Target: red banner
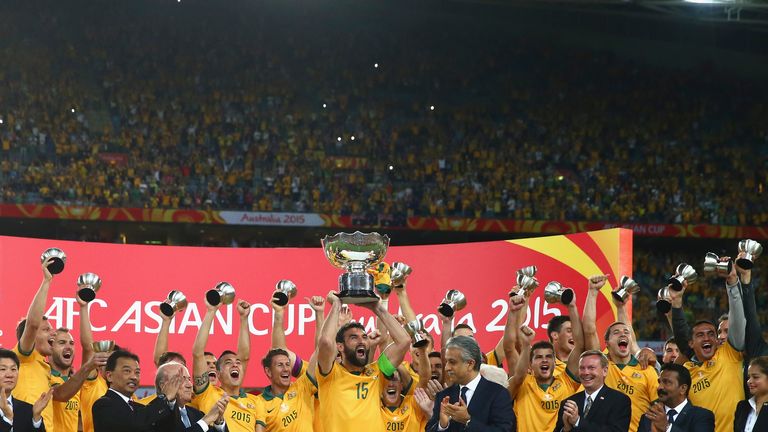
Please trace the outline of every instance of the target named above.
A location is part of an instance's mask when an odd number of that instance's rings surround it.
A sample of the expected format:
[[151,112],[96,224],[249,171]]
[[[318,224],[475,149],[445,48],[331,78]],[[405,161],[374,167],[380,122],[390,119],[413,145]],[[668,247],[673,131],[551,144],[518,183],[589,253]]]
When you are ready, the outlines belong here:
[[404,226],[393,225],[391,216],[370,225],[360,225],[352,216],[331,215],[312,213],[286,213],[208,210],[172,209],[114,208],[87,206],[68,206],[37,204],[0,204],[0,217],[19,218],[66,219],[98,221],[189,223],[243,225],[325,227],[370,229],[385,225],[388,229],[403,229],[436,231],[484,232],[530,234],[567,234],[615,228],[631,229],[636,236],[655,237],[752,239],[763,240],[768,239],[768,226],[735,226],[696,224],[669,224],[525,220],[419,217],[409,217]]
[[[5,311],[0,317],[0,345],[11,348],[15,343],[15,325],[24,316],[42,278],[39,258],[42,251],[50,247],[59,247],[68,254],[65,271],[54,277],[46,309],[53,326],[72,328],[77,339],[79,307],[74,299],[77,275],[91,271],[101,277],[103,285],[89,308],[95,340],[112,339],[140,355],[143,367],[142,384],[151,384],[153,374],[151,363],[153,344],[160,325],[159,303],[170,290],[182,290],[189,300],[189,307],[174,318],[169,349],[191,357],[190,349],[205,310],[203,293],[222,280],[235,285],[237,296],[254,304],[247,324],[252,335],[252,363],[256,364],[269,347],[272,316],[268,304],[276,281],[289,278],[297,284],[300,293],[286,311],[286,331],[290,348],[308,359],[313,349],[314,319],[312,311],[302,298],[312,295],[325,295],[336,287],[340,272],[329,264],[320,248],[242,249],[123,245],[0,237],[0,300]],[[579,306],[583,305],[588,277],[594,274],[610,274],[610,286],[616,286],[620,276],[631,272],[632,231],[615,229],[590,233],[509,241],[427,246],[391,247],[385,261],[404,261],[415,269],[409,279],[408,290],[414,309],[421,315],[427,329],[439,340],[440,330],[436,310],[447,289],[458,289],[467,295],[468,307],[457,313],[457,322],[466,322],[477,330],[477,338],[487,352],[501,337],[507,313],[507,294],[514,284],[515,270],[534,263],[539,269],[537,276],[542,286],[531,298],[528,325],[537,330],[539,339],[546,338],[545,325],[549,319],[562,313],[563,308],[543,302],[543,285],[554,279],[575,289]],[[216,353],[236,347],[239,319],[232,304],[219,310],[207,349]],[[607,284],[598,303],[598,327],[605,328],[615,317]],[[253,366],[245,384],[251,386],[265,382],[260,367]],[[364,309],[353,307],[354,316],[372,329],[373,321]],[[399,307],[393,295],[389,309],[395,313]]]

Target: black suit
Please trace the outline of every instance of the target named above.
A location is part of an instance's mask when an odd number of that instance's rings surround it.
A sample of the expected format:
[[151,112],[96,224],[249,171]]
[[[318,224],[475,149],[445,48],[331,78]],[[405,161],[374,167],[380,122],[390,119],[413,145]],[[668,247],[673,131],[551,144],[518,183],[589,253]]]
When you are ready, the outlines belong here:
[[[577,404],[579,413],[579,424],[571,430],[575,432],[628,432],[631,419],[631,401],[628,396],[604,385],[593,397],[593,402],[586,418],[583,414],[586,398],[585,391],[578,392],[565,400],[572,400]],[[559,432],[563,427],[563,416],[565,401],[562,402],[558,415],[558,421],[553,432]]]
[[12,427],[14,432],[45,432],[45,425],[43,421],[39,429],[33,428],[32,411],[32,405],[26,402],[13,398],[12,399],[13,421],[13,426],[3,420],[0,420],[0,432],[10,432]]
[[[715,422],[714,415],[710,410],[700,407],[692,405],[689,399],[689,401],[675,419],[672,425],[670,432],[714,432],[715,428]],[[638,427],[638,432],[651,432],[651,421],[643,414]]]
[[[743,432],[746,424],[747,417],[752,409],[751,406],[747,400],[742,400],[737,405],[734,421],[734,432]],[[757,420],[753,428],[753,432],[764,431],[768,430],[768,409],[765,403],[758,413]]]
[[[510,432],[515,430],[515,417],[512,407],[512,402],[508,391],[500,385],[481,377],[479,382],[471,398],[468,408],[471,419],[469,426],[465,428],[463,424],[451,421],[447,431],[452,432],[462,431],[495,432]],[[426,427],[426,432],[438,431],[440,408],[440,403],[444,397],[449,396],[451,404],[459,402],[460,385],[454,385],[436,394],[433,414]]]
[[[155,429],[158,432],[203,432],[202,428],[196,423],[203,418],[204,414],[198,410],[189,406],[186,406],[186,410],[190,423],[190,427],[185,427],[181,419],[180,409],[177,407],[174,408],[172,415],[165,418],[158,423]],[[209,431],[215,432],[215,428],[210,428]]]
[[165,400],[158,398],[153,400],[146,407],[138,403],[133,403],[133,408],[114,391],[110,389],[107,393],[96,401],[92,408],[94,432],[149,432],[154,430],[160,422],[172,416],[172,411]]

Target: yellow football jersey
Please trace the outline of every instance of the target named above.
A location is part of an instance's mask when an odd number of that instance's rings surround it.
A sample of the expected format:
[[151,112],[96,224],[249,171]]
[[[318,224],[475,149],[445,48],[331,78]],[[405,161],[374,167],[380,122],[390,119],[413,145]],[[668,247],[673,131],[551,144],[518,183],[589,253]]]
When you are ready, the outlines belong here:
[[320,416],[316,414],[319,413],[319,406],[320,404],[317,392],[313,398],[314,412],[315,414],[313,418],[313,432],[324,432],[324,430]]
[[557,423],[558,412],[563,401],[575,393],[581,384],[572,378],[569,373],[565,372],[555,377],[554,381],[550,385],[543,387],[539,385],[533,375],[527,375],[518,390],[514,403],[514,409],[517,419],[519,432],[529,432],[552,431]]
[[629,363],[625,365],[620,365],[613,362],[609,362],[608,374],[604,383],[609,387],[621,391],[631,399],[632,409],[632,416],[629,431],[633,432],[637,431],[640,420],[650,407],[651,402],[658,398],[657,390],[658,388],[658,375],[656,369],[650,366],[643,370],[634,356],[631,356]]
[[[251,432],[255,430],[257,417],[258,417],[257,408],[259,404],[255,395],[249,394],[241,389],[240,395],[231,397],[224,414],[224,419],[230,432]],[[208,384],[202,393],[195,395],[192,401],[189,405],[199,410],[204,413],[207,413],[225,393],[220,387]]]
[[[33,404],[39,399],[41,395],[49,390],[51,386],[51,367],[40,353],[33,349],[31,353],[22,353],[17,343],[13,350],[18,356],[20,363],[18,378],[18,384],[12,393],[14,397],[28,403]],[[53,404],[49,403],[42,413],[46,431],[50,432],[55,430],[53,410]]]
[[265,427],[267,431],[311,431],[313,427],[314,407],[315,395],[317,391],[317,382],[305,374],[290,384],[284,395],[274,395],[269,385],[257,398],[264,408],[259,410],[259,416],[255,422]]
[[418,432],[424,431],[428,420],[423,412],[416,402],[412,394],[403,397],[403,400],[399,407],[393,409],[382,405],[381,410],[382,416],[385,423],[385,431]]
[[[49,403],[53,405],[53,419],[56,429],[60,432],[77,432],[80,408],[80,393],[78,392],[68,402],[58,402],[53,400]],[[63,375],[57,371],[52,369],[51,372],[51,385],[54,386],[62,384],[68,380],[69,375]]]
[[555,368],[553,372],[553,376],[558,376],[563,373],[565,372],[567,366],[567,362],[561,361],[559,358],[555,357]]
[[105,379],[99,373],[95,378],[86,380],[83,385],[80,391],[80,398],[83,432],[94,432],[93,418],[92,413],[92,408],[96,400],[105,395],[108,389],[108,386]]
[[157,396],[156,394],[152,394],[147,396],[146,396],[143,398],[137,400],[137,402],[145,406],[152,402]]
[[503,368],[503,358],[501,358],[497,357],[495,349],[487,353],[486,352],[487,364],[489,365],[496,366],[500,368]]
[[317,377],[320,405],[319,415],[322,419],[324,430],[336,432],[358,432],[363,424],[367,432],[385,432],[385,424],[382,417],[380,405],[380,397],[384,384],[385,377],[381,372],[377,363],[368,364],[361,373],[352,373],[339,364],[334,363],[328,374],[324,376],[317,367]]
[[733,430],[734,415],[738,402],[745,398],[743,384],[742,353],[735,350],[728,341],[718,348],[714,356],[708,361],[702,363],[689,361],[684,364],[690,371],[692,383],[688,398],[692,404],[711,410],[715,416],[715,432],[729,432]]

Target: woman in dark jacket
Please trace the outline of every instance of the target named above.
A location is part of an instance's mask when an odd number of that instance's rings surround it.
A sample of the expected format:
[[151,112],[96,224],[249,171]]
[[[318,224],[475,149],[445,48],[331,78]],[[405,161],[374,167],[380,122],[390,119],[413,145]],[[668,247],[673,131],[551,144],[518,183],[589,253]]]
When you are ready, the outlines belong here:
[[748,371],[748,379],[747,384],[752,397],[750,399],[741,401],[737,405],[734,422],[734,432],[753,432],[768,431],[768,391],[768,356],[754,358],[750,363]]

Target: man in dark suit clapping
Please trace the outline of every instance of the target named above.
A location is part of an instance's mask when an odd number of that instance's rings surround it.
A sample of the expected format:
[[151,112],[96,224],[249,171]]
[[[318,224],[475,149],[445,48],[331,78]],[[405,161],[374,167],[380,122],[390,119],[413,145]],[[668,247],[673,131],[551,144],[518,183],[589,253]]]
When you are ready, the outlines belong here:
[[174,362],[170,362],[162,365],[158,368],[155,381],[155,386],[158,393],[162,392],[164,385],[175,376],[182,376],[182,383],[177,395],[176,404],[171,415],[158,422],[155,431],[160,432],[206,432],[210,430],[221,432],[227,431],[223,417],[223,415],[230,397],[226,393],[206,415],[192,407],[186,406],[193,398],[193,387],[189,371],[184,365]]
[[450,339],[446,346],[444,372],[453,385],[437,393],[433,409],[433,414],[426,427],[426,431],[434,432],[441,431],[455,432],[460,431],[506,432],[514,431],[515,417],[512,407],[512,401],[506,388],[480,377],[481,351],[475,339],[467,336],[457,336]]
[[139,360],[138,356],[126,351],[119,350],[112,353],[107,361],[106,368],[106,379],[110,384],[106,394],[95,402],[92,409],[94,428],[94,432],[149,432],[155,430],[157,424],[171,416],[176,403],[177,394],[184,378],[179,374],[166,381],[159,392],[158,397],[146,406],[139,404],[131,399],[139,384],[140,375]]
[[713,432],[715,427],[714,413],[704,408],[692,405],[687,398],[691,383],[691,377],[688,369],[681,365],[672,363],[667,363],[662,366],[659,381],[659,386],[657,391],[659,398],[642,418],[639,424],[638,432],[666,432],[671,423],[670,432]]
[[629,430],[631,415],[631,401],[626,395],[604,385],[608,370],[608,360],[602,352],[594,350],[589,350],[581,354],[579,362],[579,377],[585,390],[577,393],[566,399],[562,405],[558,414],[558,421],[553,432],[625,432]]
[[0,347],[0,432],[45,432],[45,426],[42,415],[43,410],[49,404],[54,389],[50,389],[39,398],[33,405],[17,399],[11,396],[11,392],[15,389],[18,381],[20,361],[15,352]]

